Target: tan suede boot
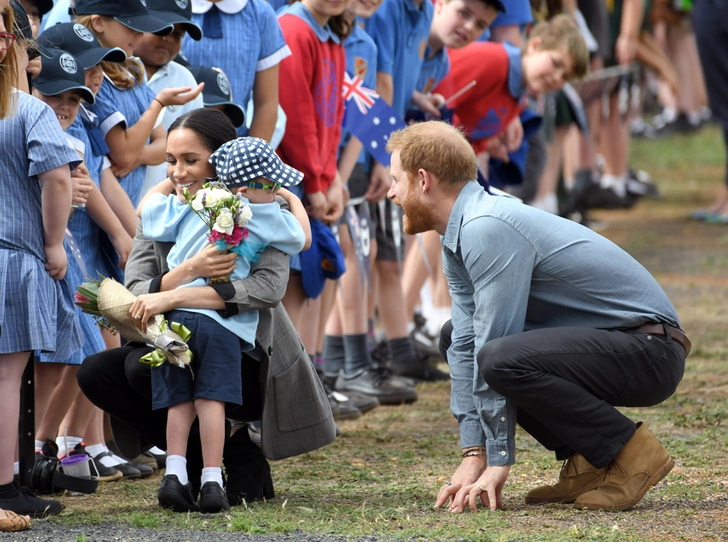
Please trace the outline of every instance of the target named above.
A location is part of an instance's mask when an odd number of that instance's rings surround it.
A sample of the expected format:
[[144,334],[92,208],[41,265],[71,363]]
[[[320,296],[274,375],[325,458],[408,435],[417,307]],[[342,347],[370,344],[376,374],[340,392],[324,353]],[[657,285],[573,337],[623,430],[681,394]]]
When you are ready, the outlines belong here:
[[648,490],[664,478],[674,466],[674,462],[651,432],[640,421],[637,431],[608,466],[605,480],[594,490],[579,496],[576,500],[574,506],[580,509],[597,509],[617,511],[630,509],[641,500]]
[[556,484],[540,486],[528,492],[525,498],[526,504],[555,503],[573,503],[580,494],[594,489],[604,480],[606,473],[606,468],[598,469],[588,463],[584,457],[576,452],[565,461],[559,476],[559,480]]

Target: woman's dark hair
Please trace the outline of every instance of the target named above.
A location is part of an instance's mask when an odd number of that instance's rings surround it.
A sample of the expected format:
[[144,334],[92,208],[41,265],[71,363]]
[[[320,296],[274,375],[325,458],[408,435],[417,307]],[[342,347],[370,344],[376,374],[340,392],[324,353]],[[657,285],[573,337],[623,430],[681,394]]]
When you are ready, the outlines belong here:
[[193,110],[177,118],[171,125],[168,130],[168,134],[175,130],[183,128],[191,130],[195,133],[205,147],[212,153],[225,143],[237,138],[236,129],[228,117],[222,112],[218,110],[207,108],[202,108]]

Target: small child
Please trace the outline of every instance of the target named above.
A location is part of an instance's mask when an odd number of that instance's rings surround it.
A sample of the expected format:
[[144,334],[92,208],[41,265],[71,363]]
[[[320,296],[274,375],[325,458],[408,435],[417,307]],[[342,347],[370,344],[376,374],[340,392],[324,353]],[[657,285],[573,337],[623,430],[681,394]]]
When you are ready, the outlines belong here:
[[[167,320],[183,324],[193,332],[189,345],[194,355],[195,377],[193,382],[189,372],[165,363],[152,371],[153,405],[155,409],[168,408],[167,441],[167,470],[158,494],[159,505],[179,511],[199,509],[182,481],[187,479],[185,454],[189,430],[196,416],[200,419],[203,458],[202,483],[199,506],[202,511],[213,513],[230,508],[222,484],[221,468],[225,421],[224,403],[242,404],[241,353],[253,348],[258,320],[257,311],[247,312],[223,318],[216,311],[201,309],[182,309],[167,312]],[[272,246],[290,255],[299,253],[306,243],[303,228],[294,214],[281,209],[276,199],[276,192],[283,186],[294,186],[302,180],[302,173],[284,164],[264,139],[243,137],[224,144],[208,158],[220,182],[237,191],[250,206],[252,218],[247,225],[248,234],[241,246],[248,253],[261,251],[267,246]],[[200,188],[200,179],[175,177],[179,166],[169,165],[170,179],[179,193],[166,195],[162,193],[165,183],[154,188],[140,205],[144,234],[150,240],[176,242],[166,259],[170,270],[208,246],[206,225],[189,207],[181,193],[181,188],[187,188],[193,196]],[[190,127],[205,117],[218,116],[229,122],[222,114],[209,108],[187,113],[172,125],[168,141],[168,161],[193,158],[188,154],[176,157],[175,139],[197,133]],[[246,278],[250,271],[250,257],[239,257],[230,279]],[[291,200],[292,208],[298,217],[306,217],[301,201]],[[198,279],[184,286],[200,286],[204,279]]]

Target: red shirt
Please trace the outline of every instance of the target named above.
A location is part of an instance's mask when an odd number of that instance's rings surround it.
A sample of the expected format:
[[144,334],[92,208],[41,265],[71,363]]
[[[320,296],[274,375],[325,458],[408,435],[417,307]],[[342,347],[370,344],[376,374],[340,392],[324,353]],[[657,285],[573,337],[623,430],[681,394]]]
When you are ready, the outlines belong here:
[[286,131],[277,151],[283,161],[304,173],[303,186],[305,193],[326,192],[333,182],[337,171],[337,152],[340,141],[344,110],[344,105],[341,89],[346,64],[344,47],[330,39],[323,43],[306,21],[296,15],[284,14],[278,18],[284,37],[293,54],[281,61],[279,76],[279,102],[287,117]]
[[491,42],[474,42],[463,48],[455,50],[448,49],[451,65],[450,74],[432,91],[442,94],[446,99],[473,81],[477,84],[455,100],[451,107],[455,107],[456,123],[464,128],[476,152],[481,152],[485,150],[488,139],[501,133],[522,109],[521,100],[514,98],[509,89],[509,73],[510,57],[504,45]]

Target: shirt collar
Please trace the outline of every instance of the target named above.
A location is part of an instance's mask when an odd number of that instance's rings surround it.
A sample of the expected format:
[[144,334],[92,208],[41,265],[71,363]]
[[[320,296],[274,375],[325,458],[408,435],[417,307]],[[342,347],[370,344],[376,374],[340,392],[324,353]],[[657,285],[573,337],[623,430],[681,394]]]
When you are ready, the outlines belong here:
[[508,87],[509,92],[514,99],[519,100],[523,95],[525,91],[525,86],[523,81],[522,60],[522,53],[519,48],[509,43],[503,43],[509,58]]
[[152,76],[147,82],[147,84],[151,83],[161,78],[169,75],[170,68],[169,66],[171,61],[159,67]]
[[443,245],[447,247],[451,252],[455,253],[458,247],[460,235],[460,228],[465,210],[467,209],[468,203],[472,195],[484,190],[478,182],[472,180],[464,185],[459,194],[452,209],[448,222],[445,234],[442,241]]
[[[249,0],[221,0],[221,1],[214,3],[221,12],[228,14],[236,14],[243,10],[246,6]],[[192,0],[192,12],[196,14],[204,14],[212,8],[213,3],[206,0]]]
[[330,39],[338,44],[340,41],[337,35],[333,33],[328,24],[323,28],[314,18],[310,11],[304,6],[302,2],[296,2],[293,4],[288,6],[281,14],[290,14],[298,17],[304,20],[312,29],[321,42],[325,42]]
[[78,113],[82,120],[93,127],[97,127],[99,123],[99,119],[97,115],[96,115],[83,104],[82,103],[79,109],[79,113]]

